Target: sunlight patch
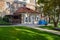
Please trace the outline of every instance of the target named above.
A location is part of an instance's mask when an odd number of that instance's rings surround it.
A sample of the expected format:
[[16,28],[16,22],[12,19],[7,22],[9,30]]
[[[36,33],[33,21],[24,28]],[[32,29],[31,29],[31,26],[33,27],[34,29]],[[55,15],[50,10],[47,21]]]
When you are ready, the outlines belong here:
[[1,27],[0,30],[1,31],[2,31]]
[[36,32],[25,29],[17,29],[17,28],[14,30],[20,31],[24,31],[35,34],[39,34],[40,33],[36,33]]
[[[53,40],[55,39],[51,36],[47,34],[41,34],[42,36],[47,36],[44,38],[47,38],[49,40]],[[39,34],[39,35],[40,35],[40,34]]]
[[17,38],[16,40],[21,40]]
[[14,30],[20,31],[22,29],[17,29],[17,28]]

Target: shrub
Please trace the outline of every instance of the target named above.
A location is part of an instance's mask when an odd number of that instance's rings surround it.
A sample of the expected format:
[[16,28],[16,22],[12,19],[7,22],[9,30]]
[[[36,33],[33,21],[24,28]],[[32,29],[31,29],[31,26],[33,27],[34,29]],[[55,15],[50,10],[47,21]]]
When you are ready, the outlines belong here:
[[3,19],[3,21],[9,22],[9,16],[4,16]]
[[10,23],[8,18],[4,16],[3,19],[1,16],[0,19],[0,25],[10,25],[12,23]]

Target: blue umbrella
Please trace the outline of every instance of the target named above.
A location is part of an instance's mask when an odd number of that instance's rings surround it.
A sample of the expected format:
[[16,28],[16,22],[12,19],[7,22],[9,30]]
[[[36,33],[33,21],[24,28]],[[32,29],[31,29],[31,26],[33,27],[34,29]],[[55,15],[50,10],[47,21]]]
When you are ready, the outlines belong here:
[[48,24],[46,20],[39,20],[38,24],[40,25],[44,25]]

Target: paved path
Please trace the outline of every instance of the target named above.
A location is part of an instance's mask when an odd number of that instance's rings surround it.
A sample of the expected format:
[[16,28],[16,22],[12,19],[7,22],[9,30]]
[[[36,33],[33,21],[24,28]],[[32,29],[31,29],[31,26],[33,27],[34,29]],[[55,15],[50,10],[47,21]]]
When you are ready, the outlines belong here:
[[55,34],[60,35],[60,32],[59,31],[51,30],[41,28],[35,27],[30,27],[38,30],[40,30],[48,32]]
[[[38,26],[42,26],[42,25],[32,25],[33,24],[29,25],[29,24],[26,24],[25,25],[24,24],[23,25],[21,24],[21,25],[14,25],[14,26],[27,26],[27,27],[30,27],[30,28],[37,29],[37,30],[42,30],[43,31],[49,32],[54,34],[60,35],[60,32],[59,31],[55,31],[55,30],[48,30],[48,29],[39,28]],[[43,26],[44,26],[44,25]]]
[[[60,32],[59,31],[51,30],[41,28],[37,27],[42,25],[34,25],[30,24],[32,25],[26,24],[19,24],[17,25],[10,25],[10,27],[13,26],[25,26],[35,29],[44,31],[49,32],[55,34],[60,35]],[[44,26],[44,25],[43,24],[43,26]],[[4,27],[4,26],[3,25],[3,27]],[[6,26],[5,25],[5,27],[6,27]],[[8,27],[8,26],[7,25],[7,27]]]
[[[34,24],[18,24],[14,25],[9,25],[12,26],[26,26],[33,27],[40,26],[44,26],[46,25],[42,25]],[[52,27],[52,24],[48,24],[47,26],[51,25]]]

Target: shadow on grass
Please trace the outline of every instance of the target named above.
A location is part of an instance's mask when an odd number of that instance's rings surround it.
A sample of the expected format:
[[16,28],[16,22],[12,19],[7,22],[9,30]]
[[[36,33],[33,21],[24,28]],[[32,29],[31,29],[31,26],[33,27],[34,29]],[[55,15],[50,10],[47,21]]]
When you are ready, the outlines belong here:
[[40,26],[40,28],[51,29],[55,28],[52,26]]
[[59,35],[57,35],[49,33],[42,31],[36,30],[31,28],[21,27],[8,27],[10,28],[6,27],[4,28],[0,28],[0,40],[59,40],[60,39]]

